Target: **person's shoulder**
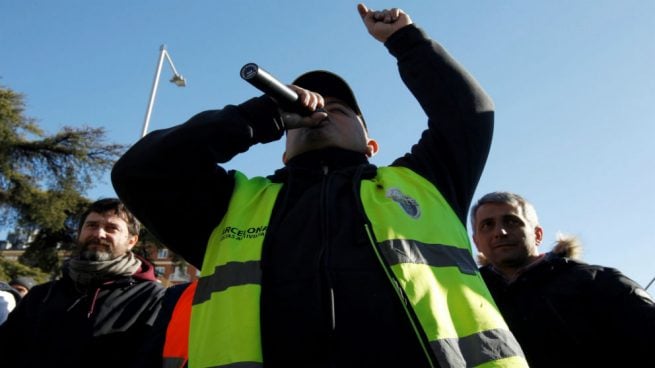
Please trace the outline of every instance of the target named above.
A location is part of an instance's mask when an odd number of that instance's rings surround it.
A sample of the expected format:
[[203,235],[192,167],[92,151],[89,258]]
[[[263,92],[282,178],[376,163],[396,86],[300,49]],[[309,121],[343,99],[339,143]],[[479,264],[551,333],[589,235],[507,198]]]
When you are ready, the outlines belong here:
[[594,286],[595,292],[605,300],[622,301],[629,304],[643,306],[647,306],[652,315],[655,311],[655,301],[651,295],[640,285],[629,277],[616,268],[593,265],[589,265],[595,269]]
[[634,281],[624,274],[617,268],[607,266],[591,264],[584,264],[580,266],[580,268],[594,275],[594,280],[599,283],[606,282],[625,284],[629,284],[635,287],[639,287]]
[[549,254],[544,262],[544,267],[542,267],[552,274],[578,281],[579,282],[585,281],[593,282],[596,278],[599,272],[604,272],[604,267],[587,263],[580,260],[561,256]]
[[181,294],[190,286],[191,286],[192,282],[186,282],[178,284],[172,285],[166,289],[166,293],[172,295],[177,295]]
[[56,279],[58,280],[53,280],[38,284],[32,287],[26,295],[26,297],[29,295],[36,295],[45,294],[50,292],[54,289],[62,286],[64,283],[63,279]]
[[615,277],[623,274],[617,269],[601,265],[587,263],[581,260],[577,259],[561,257],[551,259],[551,263],[558,269],[565,270],[571,273],[583,275],[588,275],[591,279],[596,279],[600,277]]
[[479,267],[479,271],[482,276],[484,277],[493,275],[494,273],[491,268],[491,265],[485,261],[484,260],[485,263],[481,266]]
[[132,286],[144,290],[148,290],[154,292],[160,292],[163,294],[167,289],[159,280],[135,279],[134,278],[134,282]]
[[149,305],[156,305],[160,303],[163,298],[166,291],[166,288],[158,281],[139,279],[132,279],[121,286],[117,285],[109,289],[113,289],[112,294],[112,298],[116,298],[116,300],[130,300],[136,303],[145,303]]
[[479,267],[479,271],[481,276],[486,283],[489,287],[494,286],[500,285],[504,285],[505,283],[503,278],[498,272],[494,271],[493,266],[489,264],[484,264],[483,266]]
[[192,282],[187,282],[179,284],[173,285],[166,288],[163,298],[162,303],[166,305],[175,305],[182,295],[192,284]]
[[43,305],[44,301],[52,302],[56,304],[69,299],[74,298],[73,292],[71,288],[63,289],[60,280],[56,280],[54,281],[49,281],[44,283],[38,284],[31,288],[29,292],[20,299],[20,304],[27,309],[37,313],[42,308],[46,308],[48,307]]
[[122,293],[131,295],[152,294],[159,294],[163,295],[166,289],[159,280],[154,277],[146,277],[140,274],[135,274],[131,276],[126,276],[116,280],[112,283],[105,284],[100,288],[104,288],[114,290],[118,290]]
[[573,283],[585,283],[589,292],[601,295],[616,297],[643,291],[640,285],[616,268],[612,267],[595,264],[590,264],[575,260],[565,259],[566,269],[566,278]]

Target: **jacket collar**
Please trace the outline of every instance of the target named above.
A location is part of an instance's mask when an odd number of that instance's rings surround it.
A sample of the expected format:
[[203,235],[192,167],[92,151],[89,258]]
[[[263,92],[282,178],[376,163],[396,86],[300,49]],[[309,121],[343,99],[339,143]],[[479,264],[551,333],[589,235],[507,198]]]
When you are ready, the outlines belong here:
[[292,172],[305,172],[309,173],[314,172],[318,173],[325,172],[326,169],[330,171],[359,166],[368,163],[368,159],[365,154],[358,152],[337,148],[331,147],[323,149],[306,152],[294,157],[288,161],[285,167],[276,171],[272,178],[275,181],[285,181]]

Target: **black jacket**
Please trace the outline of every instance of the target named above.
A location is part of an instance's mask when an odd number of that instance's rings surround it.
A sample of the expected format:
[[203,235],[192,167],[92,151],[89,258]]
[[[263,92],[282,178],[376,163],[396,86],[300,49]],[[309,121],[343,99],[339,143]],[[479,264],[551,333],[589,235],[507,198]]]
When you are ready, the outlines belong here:
[[530,367],[655,367],[655,304],[641,287],[615,269],[583,263],[551,251],[545,255],[543,260],[521,273],[517,279],[509,284],[488,265],[481,268],[482,275],[508,325],[523,349]]
[[[296,156],[270,178],[283,184],[267,231],[262,258],[263,277],[261,301],[264,360],[267,366],[395,366],[420,367],[425,365],[425,359],[401,305],[370,246],[363,225],[366,219],[358,213],[358,189],[361,178],[375,177],[376,169],[363,154],[340,149],[329,148]],[[117,193],[134,214],[165,244],[196,266],[201,265],[209,235],[225,213],[234,185],[234,175],[218,166],[255,144],[280,139],[284,132],[276,122],[280,115],[269,97],[263,96],[236,106],[200,113],[184,124],[149,134],[130,149],[114,166],[112,178]],[[436,185],[463,222],[489,152],[493,122],[493,104],[477,83],[443,49],[414,26],[408,26],[395,33],[386,43],[391,54],[397,57],[401,76],[428,116],[428,128],[410,152],[392,164],[410,168]],[[400,132],[403,125],[414,122],[397,122]],[[376,124],[369,121],[372,130]]]
[[152,265],[143,259],[141,270],[131,277],[118,279],[104,283],[88,290],[78,290],[65,271],[63,279],[34,286],[0,328],[0,345],[2,349],[2,366],[10,367],[148,367],[147,358],[141,353],[145,350],[143,344],[151,329],[160,308],[160,300],[165,290],[155,279]]

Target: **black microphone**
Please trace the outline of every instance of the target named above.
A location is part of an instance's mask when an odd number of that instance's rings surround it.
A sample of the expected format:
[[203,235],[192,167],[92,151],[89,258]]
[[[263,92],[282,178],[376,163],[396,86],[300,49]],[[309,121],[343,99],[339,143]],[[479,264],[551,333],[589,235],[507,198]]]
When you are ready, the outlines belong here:
[[242,78],[261,91],[273,98],[284,111],[297,113],[305,117],[314,112],[299,102],[298,94],[273,76],[255,63],[248,63],[241,68],[240,74]]

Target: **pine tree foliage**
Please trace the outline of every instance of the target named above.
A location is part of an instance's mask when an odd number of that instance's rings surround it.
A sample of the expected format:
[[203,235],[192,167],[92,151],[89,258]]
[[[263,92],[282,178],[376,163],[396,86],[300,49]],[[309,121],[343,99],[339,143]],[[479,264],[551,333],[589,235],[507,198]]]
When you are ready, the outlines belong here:
[[88,127],[78,128],[65,127],[53,135],[46,135],[33,120],[24,114],[24,96],[0,85],[0,227],[24,226],[28,228],[45,229],[55,232],[64,229],[68,219],[76,214],[79,209],[90,202],[82,194],[95,183],[95,180],[107,171],[125,147],[118,144],[109,144],[104,142],[105,129]]

